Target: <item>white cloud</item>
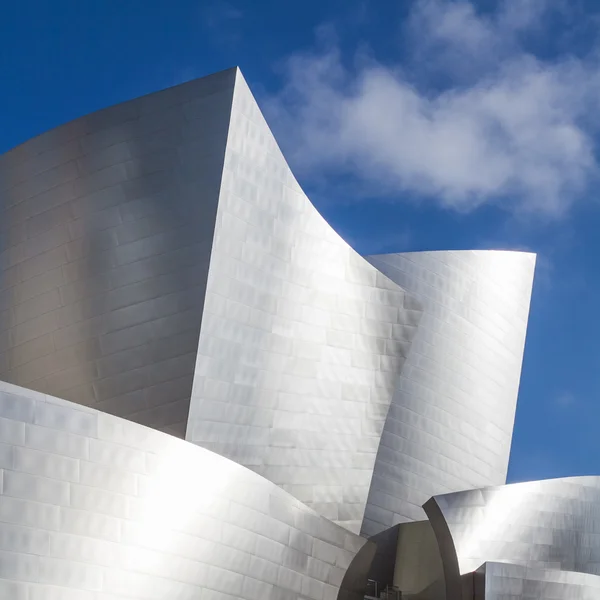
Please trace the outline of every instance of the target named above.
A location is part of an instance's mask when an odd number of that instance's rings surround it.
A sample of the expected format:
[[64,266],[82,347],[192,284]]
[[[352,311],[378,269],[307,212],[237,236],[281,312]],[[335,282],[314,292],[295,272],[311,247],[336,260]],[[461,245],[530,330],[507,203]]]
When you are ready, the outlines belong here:
[[[548,0],[534,0],[504,1],[499,4],[496,11],[485,15],[478,13],[474,5],[468,1],[420,0],[415,3],[404,33],[412,43],[411,50],[421,69],[442,71],[459,79],[473,80],[482,75],[484,69],[488,71],[521,51],[520,44],[523,34],[530,35],[541,29],[549,10]],[[556,0],[552,5],[554,10],[558,10],[560,0]]]
[[405,64],[389,67],[361,57],[352,70],[344,67],[335,42],[320,52],[299,53],[288,60],[286,84],[267,106],[287,140],[286,151],[295,165],[309,175],[352,174],[372,196],[400,197],[403,192],[418,193],[457,210],[470,210],[487,202],[501,202],[507,209],[560,216],[583,193],[598,170],[593,148],[593,124],[586,115],[595,106],[599,79],[596,61],[569,58],[547,63],[525,52],[519,41],[520,35],[543,22],[545,6],[540,0],[527,0],[522,3],[506,2],[492,15],[480,16],[471,3],[420,0],[407,23],[415,62],[453,74],[455,84],[435,92],[414,83]]

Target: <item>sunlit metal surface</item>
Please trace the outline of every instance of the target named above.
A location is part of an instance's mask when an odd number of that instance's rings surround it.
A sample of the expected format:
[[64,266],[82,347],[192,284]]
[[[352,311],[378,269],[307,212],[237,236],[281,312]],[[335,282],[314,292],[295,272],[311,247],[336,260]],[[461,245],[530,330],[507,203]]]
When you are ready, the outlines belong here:
[[523,567],[516,565],[489,562],[485,564],[476,574],[474,600],[598,600],[600,596],[600,576],[574,572]]
[[425,507],[437,537],[442,556],[448,589],[453,591],[461,575],[474,571],[487,562],[510,563],[530,568],[566,571],[600,575],[600,477],[574,477],[570,478],[529,482],[467,491],[434,497],[426,503]]
[[[343,580],[347,599],[355,598],[394,524],[425,518],[423,502],[436,534],[450,600],[462,593],[461,578],[489,560],[595,574],[600,560],[591,531],[574,518],[595,520],[596,483],[542,483],[492,488],[444,497],[443,493],[505,482],[535,261],[532,254],[504,252],[429,252],[360,258],[318,214],[293,177],[240,71],[233,69],[89,115],[32,140],[0,158],[0,377],[38,392],[4,386],[0,396],[0,468],[5,468],[0,499],[0,551],[8,554],[0,575],[24,583],[11,583],[7,594],[46,592],[49,585],[134,598],[188,598],[222,593],[251,600],[334,599]],[[399,580],[414,590],[441,581],[406,562]],[[365,540],[331,523],[381,540],[366,545],[343,575]],[[142,427],[139,423],[183,437],[193,445]],[[18,527],[31,526],[34,543]],[[43,395],[65,396],[73,405]],[[467,502],[483,498],[476,510]]]
[[0,158],[0,379],[90,406],[184,438],[217,452],[259,472],[323,514],[357,532],[361,527],[377,449],[395,382],[408,353],[420,315],[420,304],[359,256],[324,221],[297,184],[239,70],[233,69],[95,113],[31,140]]
[[2,469],[2,492],[0,496],[0,597],[13,599],[142,600],[206,599],[289,600],[301,597],[316,600],[335,600],[346,569],[366,541],[325,519],[277,486],[234,462],[169,435],[85,407],[0,382],[0,462]]
[[386,421],[378,454],[362,532],[370,536],[399,522],[425,519],[421,505],[433,495],[505,482],[520,375],[536,255],[519,252],[483,251],[448,251],[369,256],[369,261],[423,304],[424,311],[407,360],[403,367]]
[[218,452],[264,475],[328,518],[359,532],[362,521],[377,449],[395,382],[404,362],[420,315],[419,305],[350,248],[318,214],[292,175],[244,79],[237,75],[198,353],[198,358],[186,439]]

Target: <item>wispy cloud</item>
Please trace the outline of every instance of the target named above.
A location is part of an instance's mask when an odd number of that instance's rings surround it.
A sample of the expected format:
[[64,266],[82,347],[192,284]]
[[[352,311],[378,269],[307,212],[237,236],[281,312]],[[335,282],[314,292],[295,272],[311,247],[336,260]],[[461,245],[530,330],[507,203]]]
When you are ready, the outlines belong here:
[[233,4],[224,0],[213,0],[203,4],[200,17],[205,30],[210,35],[217,41],[222,44],[234,45],[238,43],[241,37],[240,28],[244,15],[243,11]]
[[468,1],[418,0],[411,14],[405,32],[412,44],[412,53],[415,59],[419,59],[419,67],[423,69],[440,70],[450,74],[460,81],[461,77],[474,81],[488,71],[524,53],[523,40],[543,32],[546,16],[562,7],[561,0],[556,0],[551,6],[547,0],[521,0],[517,2],[503,1],[499,3],[495,12],[485,15],[478,13],[474,4]]
[[[497,202],[511,211],[561,216],[586,190],[599,171],[594,152],[594,137],[598,124],[588,117],[599,107],[600,73],[596,58],[557,57],[551,61],[539,59],[526,49],[524,39],[542,28],[550,5],[540,0],[502,1],[495,13],[484,16],[468,1],[417,0],[405,27],[405,38],[411,41],[411,64],[383,65],[361,52],[350,69],[345,66],[335,36],[322,38],[318,49],[299,53],[288,59],[284,86],[267,105],[295,167],[314,176],[342,174],[357,178],[371,196],[401,197],[405,193],[422,195],[453,209],[469,211],[487,202]],[[443,73],[451,82],[441,88],[424,84],[410,67],[420,72]]]
[[564,409],[573,407],[576,403],[576,399],[574,394],[568,391],[563,391],[556,396],[555,401],[555,405],[559,408]]
[[202,13],[205,19],[205,23],[208,27],[219,28],[225,23],[235,22],[243,17],[243,11],[224,0],[215,0],[217,1],[207,3],[204,7]]

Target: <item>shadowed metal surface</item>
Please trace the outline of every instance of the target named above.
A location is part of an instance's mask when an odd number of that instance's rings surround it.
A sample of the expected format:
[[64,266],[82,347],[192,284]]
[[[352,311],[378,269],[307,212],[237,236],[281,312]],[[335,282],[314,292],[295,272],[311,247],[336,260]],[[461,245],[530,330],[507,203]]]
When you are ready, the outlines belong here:
[[592,575],[575,572],[522,567],[517,565],[488,562],[475,574],[475,591],[474,600],[597,600],[600,596],[600,577]]
[[290,600],[300,597],[315,600],[336,600],[344,573],[366,541],[331,523],[270,482],[230,460],[163,433],[82,406],[0,382],[0,462],[2,469],[2,488],[0,496],[0,597],[18,600],[50,599],[71,600],[165,600],[202,598],[206,600]]
[[199,345],[199,350],[186,438],[243,464],[283,487],[322,515],[358,532],[363,518],[375,457],[397,376],[401,370],[420,316],[419,304],[357,254],[328,225],[305,196],[286,163],[246,83],[238,71],[236,82]]
[[569,571],[600,575],[600,477],[574,477],[561,479],[538,481],[465,491],[432,498],[425,506],[438,540],[443,560],[448,590],[454,590],[461,575],[472,572],[487,562],[506,562],[530,568]]
[[183,436],[185,432],[210,253],[236,70],[233,69],[94,113],[39,136],[0,157],[0,378],[29,388],[56,395]]
[[517,252],[491,251],[447,251],[368,256],[370,262],[423,304],[423,314],[407,360],[399,377],[378,450],[362,533],[372,535],[397,523],[426,518],[421,507],[432,495],[505,482],[515,413],[536,255]]
[[395,555],[394,575],[393,580],[394,586],[402,591],[403,595],[412,600],[446,600],[443,565],[439,548],[431,523],[426,521],[402,523],[396,526],[398,532],[397,549]]

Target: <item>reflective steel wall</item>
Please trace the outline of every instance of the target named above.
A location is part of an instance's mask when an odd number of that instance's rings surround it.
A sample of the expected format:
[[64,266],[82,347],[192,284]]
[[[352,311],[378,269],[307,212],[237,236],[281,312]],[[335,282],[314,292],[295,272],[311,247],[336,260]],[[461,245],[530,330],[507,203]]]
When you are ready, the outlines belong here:
[[110,108],[68,124],[20,146],[0,159],[0,378],[70,400],[184,437],[216,451],[264,475],[324,515],[358,532],[362,522],[376,453],[395,382],[405,360],[420,316],[420,304],[355,253],[322,219],[295,181],[239,70],[235,69]]
[[[505,483],[518,390],[535,261],[535,255],[517,252],[477,251],[450,251],[371,256],[368,260],[422,303],[424,309],[417,333],[399,378],[380,444],[362,532],[369,536],[400,522],[425,519],[421,505],[433,495],[470,488]],[[413,315],[409,312],[400,316],[410,321]]]
[[473,490],[439,496],[432,499],[425,505],[439,540],[440,525],[445,527],[452,540],[460,574],[474,571],[485,562],[508,562],[534,568],[555,569],[600,575],[600,477],[574,477],[561,479],[537,481]]
[[94,113],[39,136],[0,157],[0,379],[83,403],[183,437],[186,425],[233,90],[236,70],[231,70]]
[[0,382],[0,465],[3,471],[0,498],[0,597],[18,600],[151,600],[198,599],[291,600],[299,597],[315,600],[336,600],[344,572],[366,541],[331,523],[270,482],[234,462],[160,432],[81,406]]
[[400,522],[425,518],[420,505],[434,494],[504,482],[517,392],[534,263],[533,255],[502,252],[446,252],[370,257],[371,264],[357,255],[320,217],[293,177],[240,71],[233,69],[89,115],[32,140],[0,158],[0,378],[163,430],[214,451],[259,473],[320,513],[354,531],[372,535]]
[[509,564],[489,562],[485,564],[476,575],[476,582],[474,600],[597,600],[600,596],[600,577],[581,573],[525,567]]
[[238,71],[234,97],[199,346],[187,439],[230,458],[269,478],[323,515],[357,532],[360,528],[380,438],[398,373],[402,370],[420,315],[420,305],[358,255],[327,224],[305,196],[286,163],[246,83]]

